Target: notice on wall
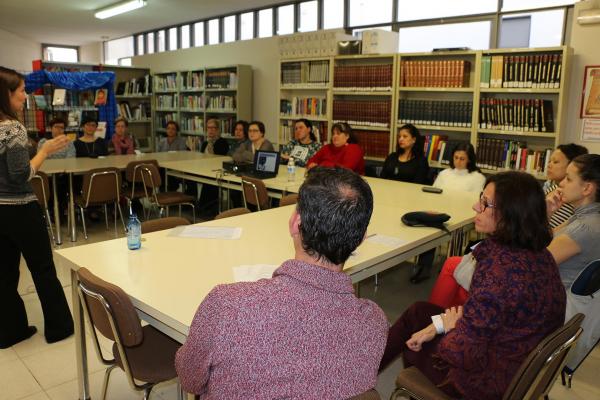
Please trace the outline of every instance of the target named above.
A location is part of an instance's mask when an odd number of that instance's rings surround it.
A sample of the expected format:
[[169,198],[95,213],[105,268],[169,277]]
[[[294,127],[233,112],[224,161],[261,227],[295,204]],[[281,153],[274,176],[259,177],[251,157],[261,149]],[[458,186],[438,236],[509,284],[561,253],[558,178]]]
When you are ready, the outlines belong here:
[[584,141],[596,142],[600,142],[600,119],[596,119],[584,118],[582,121],[581,136],[581,140]]

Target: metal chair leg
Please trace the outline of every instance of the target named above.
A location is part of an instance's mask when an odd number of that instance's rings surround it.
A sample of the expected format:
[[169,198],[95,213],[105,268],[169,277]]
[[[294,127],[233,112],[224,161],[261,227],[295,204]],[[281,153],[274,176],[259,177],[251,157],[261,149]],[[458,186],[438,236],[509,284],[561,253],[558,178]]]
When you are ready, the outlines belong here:
[[[127,232],[127,230],[123,216],[122,210],[119,203],[117,201],[115,204],[117,209],[118,209],[119,216],[123,225],[124,232]],[[115,212],[115,232],[116,230],[116,210]]]
[[104,204],[104,214],[105,218],[106,230],[109,230],[108,217],[108,209],[107,204]]
[[189,203],[191,204],[190,205],[192,209],[192,216],[193,222],[195,225],[195,208],[194,204]]
[[143,399],[145,400],[149,400],[151,391],[152,391],[153,386],[151,386],[144,389],[144,394]]
[[48,208],[45,208],[46,220],[47,225],[50,231],[51,236],[53,244],[54,243],[56,243],[54,232],[50,218],[50,214]]
[[85,239],[87,240],[88,238],[86,226],[85,222],[85,218],[84,211],[83,207],[80,207],[80,211],[81,215],[82,223],[84,234]]
[[101,398],[102,400],[106,400],[107,390],[109,382],[111,372],[118,366],[116,364],[107,368],[105,371],[103,383]]
[[182,214],[181,215],[182,211],[182,207],[181,205],[182,204],[178,205],[178,214],[180,218]]

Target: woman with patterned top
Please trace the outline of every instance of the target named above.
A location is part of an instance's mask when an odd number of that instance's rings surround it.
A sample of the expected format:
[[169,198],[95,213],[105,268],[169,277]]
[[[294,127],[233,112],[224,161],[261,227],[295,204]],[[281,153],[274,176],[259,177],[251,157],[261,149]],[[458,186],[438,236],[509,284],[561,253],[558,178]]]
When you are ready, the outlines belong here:
[[290,157],[293,157],[296,166],[305,167],[308,160],[316,154],[321,147],[321,144],[317,142],[317,139],[314,133],[312,123],[307,119],[298,119],[294,125],[294,139],[293,139],[281,148],[281,158],[283,163],[287,163]]
[[120,117],[115,120],[115,132],[111,139],[115,154],[120,155],[131,154],[135,154],[135,143],[134,138],[131,137],[127,131],[128,129],[128,120],[122,117]]
[[2,254],[2,267],[0,273],[0,348],[7,348],[29,338],[37,332],[36,326],[29,326],[24,303],[18,292],[20,257],[23,256],[31,273],[42,307],[44,318],[45,337],[48,344],[59,341],[73,334],[73,322],[63,289],[57,277],[50,242],[42,216],[42,212],[29,181],[39,169],[47,157],[64,149],[69,142],[66,136],[62,135],[46,141],[39,147],[36,155],[30,161],[28,147],[28,138],[26,129],[18,120],[17,115],[22,109],[26,100],[24,77],[15,71],[0,66],[0,222],[0,254]]
[[[552,196],[552,193],[557,189],[559,184],[565,177],[568,164],[577,156],[589,153],[586,147],[571,143],[557,146],[556,150],[551,154],[546,173],[548,180],[543,184],[544,191],[547,196]],[[550,225],[553,229],[566,221],[569,217],[573,215],[573,206],[568,203],[563,203],[559,209],[554,212],[550,218]]]
[[540,341],[563,324],[565,316],[566,296],[554,258],[546,248],[552,237],[546,214],[545,197],[539,184],[533,176],[519,172],[505,172],[489,177],[478,202],[474,206],[476,231],[490,235],[473,250],[476,266],[470,285],[469,298],[463,307],[453,307],[446,310],[432,303],[420,302],[411,306],[390,329],[386,349],[381,364],[382,369],[402,352],[405,367],[415,366],[450,397],[470,399],[501,399],[519,366]]

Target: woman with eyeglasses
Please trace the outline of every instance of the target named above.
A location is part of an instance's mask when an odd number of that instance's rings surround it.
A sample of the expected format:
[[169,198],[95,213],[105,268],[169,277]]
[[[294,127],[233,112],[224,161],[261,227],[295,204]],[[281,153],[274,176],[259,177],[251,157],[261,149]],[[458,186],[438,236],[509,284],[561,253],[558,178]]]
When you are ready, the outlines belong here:
[[253,163],[255,154],[257,150],[268,151],[274,151],[274,148],[271,142],[265,138],[265,131],[266,133],[265,125],[259,121],[253,121],[248,124],[248,134],[249,140],[242,143],[232,155],[234,162],[239,163]]
[[541,187],[533,176],[519,172],[505,172],[489,177],[480,198],[474,205],[476,231],[489,235],[472,252],[476,263],[470,284],[469,300],[461,307],[444,308],[428,302],[418,302],[409,307],[390,329],[386,349],[379,369],[384,368],[402,353],[405,367],[415,366],[445,393],[453,398],[478,399],[501,399],[521,364],[541,340],[564,323],[566,296],[554,258],[546,248],[553,237],[547,220],[545,197]]

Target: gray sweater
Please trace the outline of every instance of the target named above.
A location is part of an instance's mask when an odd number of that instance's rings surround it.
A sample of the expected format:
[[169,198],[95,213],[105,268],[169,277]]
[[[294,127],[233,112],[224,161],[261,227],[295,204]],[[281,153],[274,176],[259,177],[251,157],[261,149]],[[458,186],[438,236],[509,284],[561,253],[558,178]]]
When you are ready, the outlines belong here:
[[29,151],[29,143],[26,129],[20,122],[11,120],[0,121],[0,204],[8,205],[25,204],[36,200],[29,181],[35,173],[30,164]]

